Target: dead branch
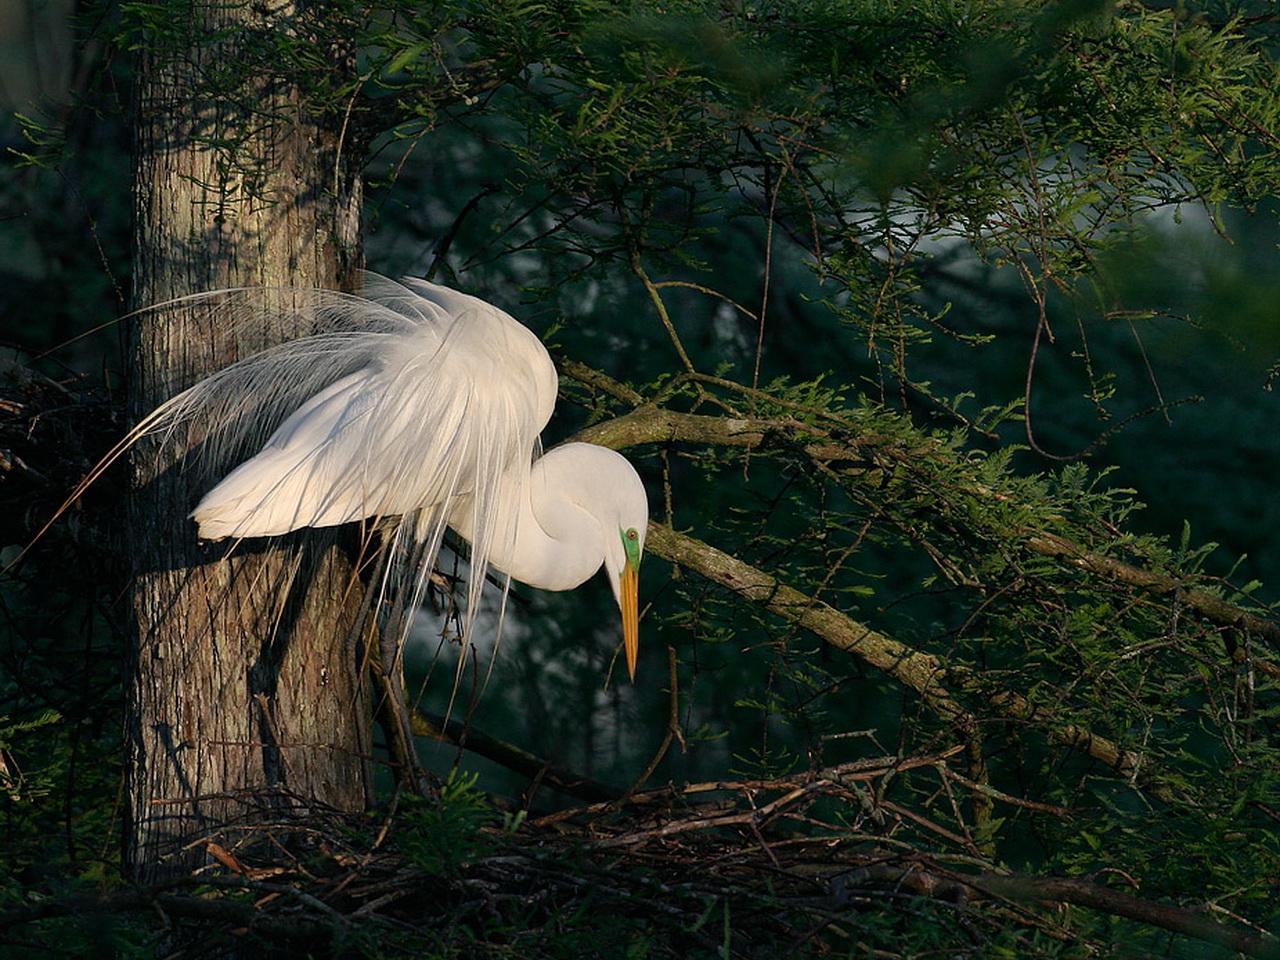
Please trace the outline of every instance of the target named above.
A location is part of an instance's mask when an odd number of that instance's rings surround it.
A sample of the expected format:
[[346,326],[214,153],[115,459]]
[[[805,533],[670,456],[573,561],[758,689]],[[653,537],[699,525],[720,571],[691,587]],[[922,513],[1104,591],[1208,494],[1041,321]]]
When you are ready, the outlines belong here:
[[[252,826],[258,841],[223,847],[221,833],[205,839],[220,846],[219,863],[169,883],[94,897],[57,896],[0,912],[0,935],[46,921],[103,914],[161,914],[192,938],[192,956],[210,945],[202,930],[236,938],[251,934],[337,948],[370,924],[411,934],[452,931],[472,917],[483,928],[508,905],[525,925],[580,910],[586,905],[615,914],[651,917],[672,930],[695,934],[712,906],[733,903],[735,957],[757,946],[797,940],[804,930],[825,930],[836,944],[846,940],[842,927],[867,908],[912,910],[912,900],[923,896],[994,932],[1013,921],[1059,939],[1071,939],[1060,918],[1041,904],[1074,904],[1260,957],[1276,957],[1274,940],[1213,920],[1190,908],[1148,901],[1082,880],[1009,875],[972,850],[970,842],[923,812],[879,796],[903,771],[963,762],[963,743],[937,754],[870,758],[783,778],[716,782],[637,793],[621,807],[602,803],[529,822],[516,834],[490,828],[491,844],[443,875],[382,845],[385,826],[375,840],[352,819],[313,819],[306,830],[308,857],[293,856],[270,872],[249,857],[273,846],[260,840],[278,830],[296,834],[298,823]],[[822,795],[862,814],[825,821],[805,812]],[[712,793],[732,795],[690,804],[690,799]],[[1006,901],[1029,904],[1011,914]],[[943,847],[930,854],[919,841]],[[709,949],[722,941],[703,937]]]
[[664,737],[657,751],[641,774],[636,779],[630,788],[619,798],[618,803],[622,803],[639,789],[654,773],[667,753],[673,740],[679,740],[683,751],[685,745],[679,722],[679,706],[677,656],[674,647],[668,646],[669,696],[670,709]]
[[417,710],[412,716],[413,734],[450,742],[492,760],[509,769],[575,797],[590,802],[610,802],[620,798],[622,791],[575,773],[507,742],[491,736],[457,720]]
[[1213,920],[1196,909],[1147,900],[1080,878],[1039,877],[988,872],[976,876],[912,865],[905,866],[871,865],[831,879],[838,900],[852,884],[869,882],[892,885],[923,896],[954,902],[976,903],[995,898],[1021,902],[1043,902],[1076,905],[1146,924],[1221,946],[1250,957],[1280,958],[1280,939],[1264,934],[1257,934]]
[[984,875],[970,883],[973,887],[1010,900],[1063,902],[1086,907],[1216,944],[1252,957],[1273,958],[1280,957],[1280,940],[1270,936],[1256,934],[1212,920],[1196,910],[1143,899],[1080,879],[1043,877]]

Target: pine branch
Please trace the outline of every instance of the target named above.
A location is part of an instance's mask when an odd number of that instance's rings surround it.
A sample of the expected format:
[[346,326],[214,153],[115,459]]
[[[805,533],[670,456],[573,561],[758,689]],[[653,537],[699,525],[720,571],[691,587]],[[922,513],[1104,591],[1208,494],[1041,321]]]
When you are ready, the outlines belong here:
[[803,593],[705,543],[651,521],[645,550],[696,572],[812,632],[826,643],[852,654],[916,692],[940,718],[967,733],[976,723],[976,718],[961,706],[947,686],[984,697],[986,703],[1002,716],[1043,727],[1051,741],[1086,753],[1166,802],[1175,799],[1175,791],[1160,779],[1145,758],[1082,726],[1062,720],[1051,710],[1037,706],[1016,691],[992,691],[979,675],[965,667],[950,664],[941,657],[920,652],[849,617],[829,605]]
[[[850,442],[808,441],[797,438],[814,436],[815,428],[794,420],[703,415],[677,412],[646,404],[620,417],[587,427],[573,439],[619,449],[650,443],[682,442],[746,448],[764,445],[799,447],[815,464],[826,467],[839,461],[865,463],[872,454],[896,463],[908,464],[920,457],[937,454],[929,444],[903,445],[900,438],[868,434]],[[1088,573],[1158,596],[1177,595],[1180,604],[1214,623],[1246,632],[1280,647],[1280,624],[1222,599],[1175,576],[1147,570],[1088,549],[1061,535],[1042,530],[1020,530],[1021,545],[1033,554],[1061,560]],[[597,387],[614,396],[638,396],[601,373],[575,365],[566,370],[574,379]],[[1268,676],[1280,676],[1280,666],[1254,658],[1253,665]],[[980,496],[991,496],[991,491],[975,488],[965,492]]]

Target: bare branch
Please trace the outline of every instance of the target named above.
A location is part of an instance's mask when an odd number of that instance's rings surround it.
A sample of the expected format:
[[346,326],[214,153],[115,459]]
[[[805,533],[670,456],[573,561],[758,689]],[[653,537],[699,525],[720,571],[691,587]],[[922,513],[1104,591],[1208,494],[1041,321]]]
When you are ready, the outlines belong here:
[[509,769],[570,795],[589,802],[607,802],[616,800],[622,792],[592,779],[582,776],[511,744],[481,732],[459,721],[420,711],[413,713],[413,734],[450,742],[492,760]]
[[1254,934],[1213,920],[1195,910],[1146,900],[1081,879],[1042,877],[985,875],[973,883],[975,887],[1010,900],[1063,902],[1086,907],[1154,926],[1228,948],[1251,957],[1280,958],[1280,941],[1273,937]]

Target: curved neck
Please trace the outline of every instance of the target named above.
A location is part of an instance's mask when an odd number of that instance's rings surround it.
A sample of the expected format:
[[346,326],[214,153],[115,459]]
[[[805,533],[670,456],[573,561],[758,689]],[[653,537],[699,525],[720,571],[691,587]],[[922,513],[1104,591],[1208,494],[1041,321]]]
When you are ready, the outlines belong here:
[[[498,498],[495,532],[488,559],[492,567],[531,587],[550,590],[569,590],[588,580],[604,563],[604,534],[599,520],[581,505],[575,494],[591,479],[577,465],[571,449],[560,447],[534,462],[522,484],[522,468],[509,469]],[[452,512],[448,524],[461,535],[471,541],[471,510],[465,509]]]

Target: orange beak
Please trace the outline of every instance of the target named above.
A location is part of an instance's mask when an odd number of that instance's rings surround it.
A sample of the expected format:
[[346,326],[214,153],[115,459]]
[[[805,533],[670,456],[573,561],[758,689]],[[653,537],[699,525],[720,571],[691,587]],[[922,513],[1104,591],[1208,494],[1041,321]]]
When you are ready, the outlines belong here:
[[620,575],[620,592],[624,650],[630,678],[634,682],[637,662],[639,637],[638,624],[638,571],[628,562]]

